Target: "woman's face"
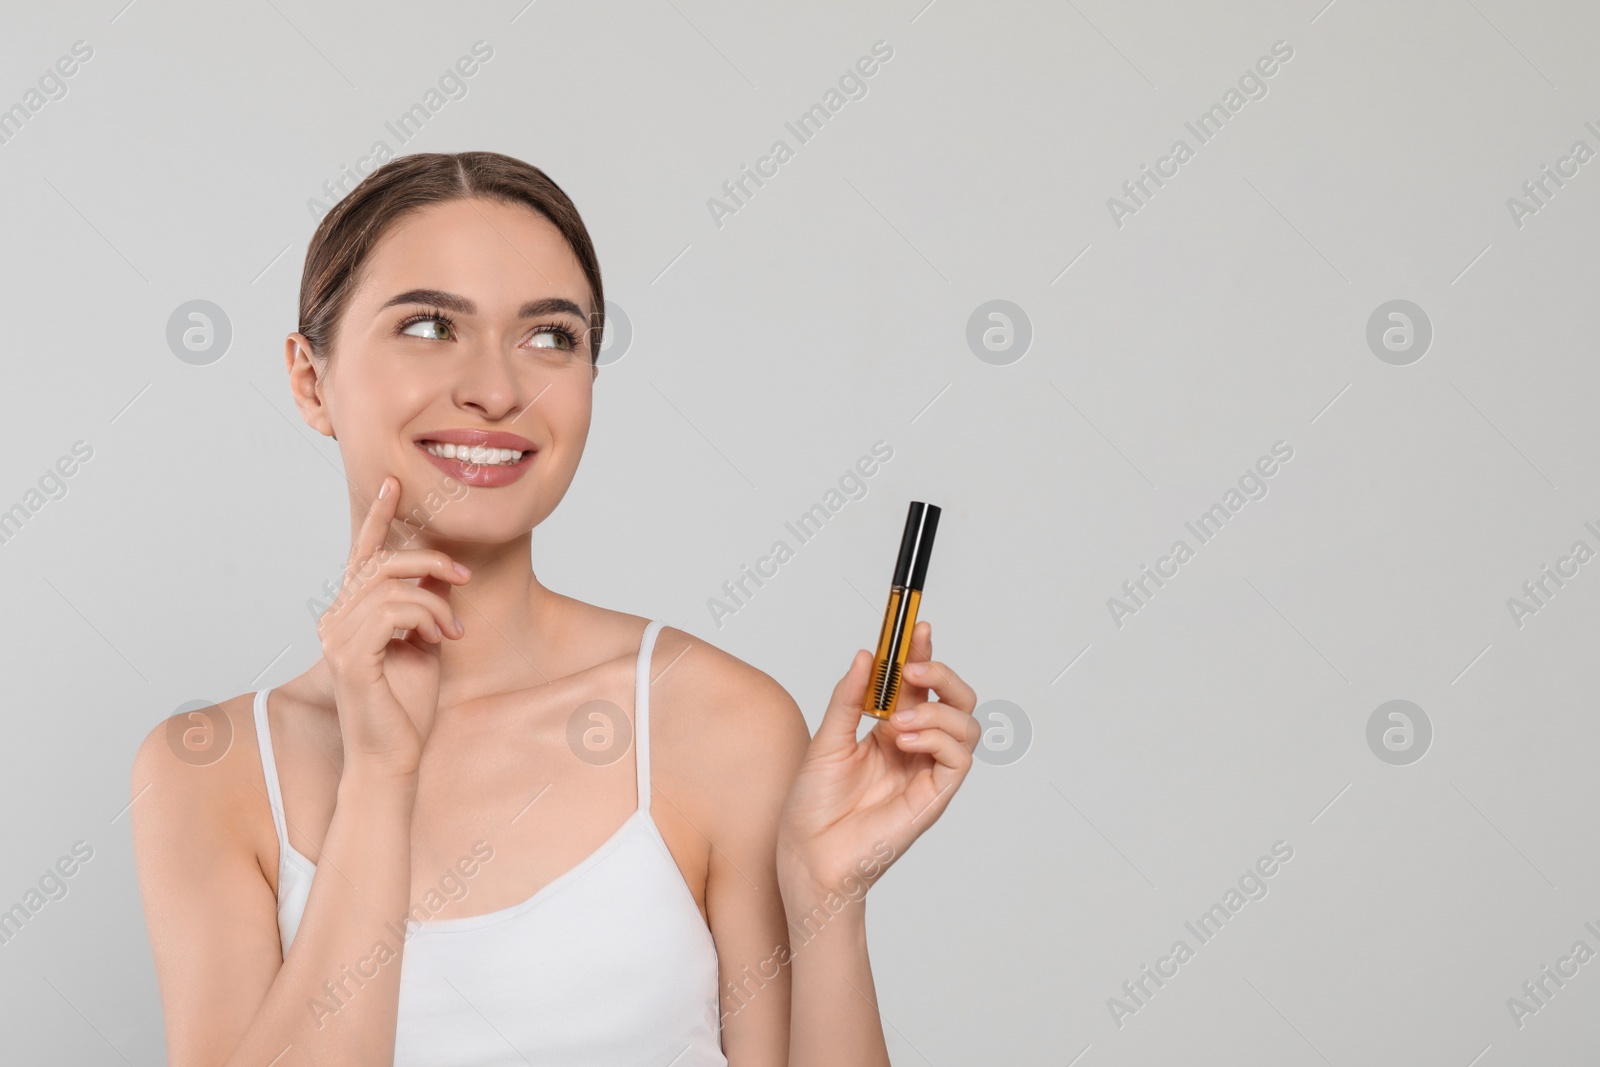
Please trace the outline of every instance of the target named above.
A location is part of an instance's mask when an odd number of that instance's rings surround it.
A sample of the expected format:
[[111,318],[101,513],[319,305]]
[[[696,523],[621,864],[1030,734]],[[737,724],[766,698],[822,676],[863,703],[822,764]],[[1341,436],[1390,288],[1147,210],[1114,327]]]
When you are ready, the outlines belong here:
[[[290,334],[287,348],[295,399],[309,425],[336,436],[362,513],[387,475],[396,475],[401,487],[397,516],[443,540],[496,543],[512,540],[541,522],[562,499],[574,476],[590,425],[595,367],[589,354],[590,287],[578,261],[554,224],[526,207],[473,198],[430,205],[403,218],[376,245],[338,325],[331,356],[320,375],[312,364],[304,335]],[[473,433],[509,435],[487,443],[525,453],[512,463],[504,452],[468,453]]]

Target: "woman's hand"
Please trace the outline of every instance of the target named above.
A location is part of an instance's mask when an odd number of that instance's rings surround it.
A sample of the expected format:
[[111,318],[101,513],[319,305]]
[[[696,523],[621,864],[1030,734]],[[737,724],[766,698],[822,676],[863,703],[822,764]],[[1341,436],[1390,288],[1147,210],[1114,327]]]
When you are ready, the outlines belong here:
[[[894,716],[857,741],[856,737],[872,665],[871,653],[858,649],[848,672],[836,686],[830,704],[804,758],[784,808],[778,836],[778,868],[785,898],[809,901],[813,895],[845,891],[877,876],[940,816],[968,772],[981,731],[973,716],[976,693],[945,664],[931,661],[931,625],[924,620],[915,626]],[[930,687],[940,699],[928,701]]]
[[346,775],[353,769],[372,769],[391,775],[414,775],[437,709],[440,679],[439,644],[445,636],[458,639],[465,632],[445,597],[451,586],[467,583],[471,574],[443,552],[427,550],[389,550],[385,544],[400,496],[398,479],[386,476],[352,545],[340,594],[317,623],[324,656],[330,668],[343,743]]

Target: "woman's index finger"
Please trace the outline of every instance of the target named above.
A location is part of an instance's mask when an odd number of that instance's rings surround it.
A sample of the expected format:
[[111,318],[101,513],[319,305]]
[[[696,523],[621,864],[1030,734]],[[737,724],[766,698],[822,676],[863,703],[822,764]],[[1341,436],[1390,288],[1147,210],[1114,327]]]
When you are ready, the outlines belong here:
[[390,488],[390,477],[386,475],[357,534],[356,542],[353,547],[349,563],[350,568],[357,571],[385,544],[390,523],[395,513],[398,495],[397,486]]

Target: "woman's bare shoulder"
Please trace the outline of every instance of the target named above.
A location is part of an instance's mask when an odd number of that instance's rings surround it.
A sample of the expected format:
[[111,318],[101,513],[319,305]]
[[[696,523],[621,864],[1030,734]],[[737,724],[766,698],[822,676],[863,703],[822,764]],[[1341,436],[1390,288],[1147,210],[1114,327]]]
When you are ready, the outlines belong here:
[[142,740],[134,760],[135,776],[135,796],[141,789],[167,785],[177,788],[217,791],[236,786],[242,777],[239,770],[249,763],[260,765],[254,723],[254,693],[244,693],[214,704],[183,709],[156,723]]
[[[652,660],[652,764],[662,765],[675,808],[726,855],[743,855],[750,846],[764,856],[778,824],[779,814],[809,744],[811,735],[805,717],[789,693],[768,673],[708,641],[673,627],[663,627]],[[654,713],[659,700],[662,713]]]
[[195,850],[228,842],[260,855],[263,818],[268,835],[272,832],[254,720],[254,693],[244,693],[211,705],[180,711],[155,724],[144,737],[134,758],[130,781],[130,809],[136,837],[192,841]]
[[706,754],[733,760],[762,760],[764,752],[787,764],[809,740],[809,729],[799,707],[783,686],[764,670],[689,632],[663,625],[652,656],[651,685],[653,699],[658,695],[681,729],[689,731]]

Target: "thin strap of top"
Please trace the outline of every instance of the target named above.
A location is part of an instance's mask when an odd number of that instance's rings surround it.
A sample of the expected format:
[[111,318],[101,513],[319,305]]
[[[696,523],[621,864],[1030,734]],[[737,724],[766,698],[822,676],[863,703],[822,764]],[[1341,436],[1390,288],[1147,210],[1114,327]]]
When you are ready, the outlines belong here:
[[286,824],[267,714],[267,696],[270,687],[257,691],[254,702],[254,717],[260,755],[272,815],[281,851],[287,847]]
[[636,671],[635,716],[636,774],[639,811],[648,811],[650,807],[649,742],[648,716],[651,655],[656,638],[665,622],[653,619],[645,629],[642,636]]

